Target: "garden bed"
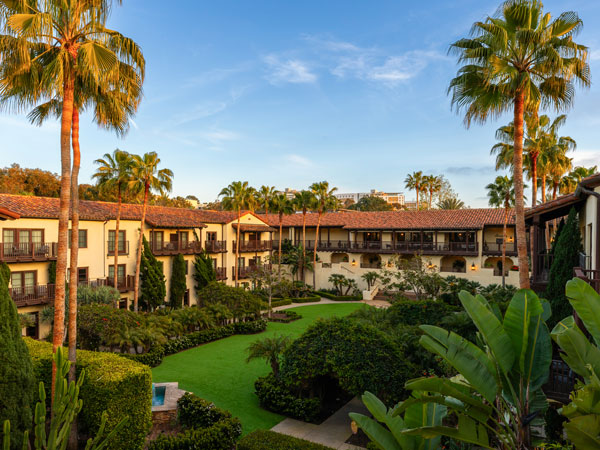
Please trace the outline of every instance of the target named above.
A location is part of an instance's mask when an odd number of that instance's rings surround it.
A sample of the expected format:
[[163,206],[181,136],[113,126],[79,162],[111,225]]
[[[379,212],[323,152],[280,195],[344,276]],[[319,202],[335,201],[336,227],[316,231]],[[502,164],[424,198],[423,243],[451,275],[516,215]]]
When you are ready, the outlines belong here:
[[315,294],[321,297],[326,298],[330,300],[337,301],[359,301],[363,300],[362,295],[338,295],[327,292],[319,291],[315,291]]
[[269,321],[273,322],[288,323],[297,320],[301,319],[302,317],[301,315],[293,311],[280,311],[278,312],[273,312],[270,318],[265,313],[264,317]]

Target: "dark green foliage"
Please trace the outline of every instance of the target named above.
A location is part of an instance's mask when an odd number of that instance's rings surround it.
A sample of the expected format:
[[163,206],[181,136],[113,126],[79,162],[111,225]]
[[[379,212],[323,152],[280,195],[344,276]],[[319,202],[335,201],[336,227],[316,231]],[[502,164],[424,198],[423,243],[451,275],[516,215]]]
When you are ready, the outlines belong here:
[[362,294],[360,295],[336,295],[336,294],[325,291],[315,291],[315,294],[319,295],[321,297],[336,301],[357,301],[362,300]]
[[139,301],[141,306],[145,309],[150,310],[164,303],[166,295],[166,285],[162,262],[158,261],[151,251],[148,242],[144,236],[143,241],[143,250],[141,258],[140,273],[141,288]]
[[557,242],[558,244],[558,239],[561,234],[563,229],[564,229],[565,223],[564,219],[563,217],[560,221],[553,238],[551,246],[550,253],[553,254],[555,253]]
[[215,281],[210,283],[197,293],[200,304],[204,306],[219,304],[228,308],[236,319],[254,318],[259,316],[262,304],[260,297],[240,287],[232,287]]
[[[280,306],[288,305],[292,304],[292,300],[288,298],[284,299],[273,299],[272,303],[271,304],[272,308],[274,308]],[[268,304],[264,303],[266,304],[263,304],[263,309],[267,309],[268,308]]]
[[545,426],[544,428],[546,436],[546,441],[552,443],[565,443],[563,435],[563,425],[567,420],[567,418],[563,416],[558,412],[556,408],[549,407],[546,412],[544,417],[545,421]]
[[317,381],[318,377],[327,376],[337,379],[342,390],[358,396],[365,391],[373,392],[384,401],[391,404],[405,397],[404,382],[414,376],[415,368],[406,359],[395,342],[387,335],[373,326],[362,324],[347,318],[331,318],[324,320],[319,320],[305,331],[283,354],[281,372],[282,379],[290,386],[303,390],[314,390],[319,388]]
[[134,312],[123,309],[116,309],[111,306],[96,304],[89,305],[81,305],[78,309],[78,318],[77,322],[78,338],[78,343],[80,348],[88,350],[99,350],[100,346],[106,345],[109,338],[117,332],[121,328],[134,326],[140,319]]
[[410,300],[404,300],[393,303],[386,312],[386,319],[393,328],[398,324],[419,325],[423,324],[438,325],[450,312],[457,311],[457,309],[441,301],[427,300],[416,301]]
[[552,311],[552,315],[546,324],[551,329],[561,320],[572,315],[572,308],[565,295],[565,288],[566,284],[573,276],[573,268],[579,266],[579,255],[582,249],[582,241],[579,226],[578,215],[574,208],[571,208],[566,222],[562,231],[559,236],[554,252],[554,258],[550,270],[549,280],[547,288],[545,292],[545,297],[550,303]]
[[23,432],[29,429],[32,423],[32,419],[35,389],[36,385],[30,355],[21,335],[20,321],[15,304],[9,295],[8,286],[10,271],[6,263],[1,263],[0,268],[0,425],[6,420],[10,420],[15,439],[13,439],[14,448],[20,445]]
[[308,303],[319,302],[321,301],[321,297],[319,295],[315,295],[313,296],[302,297],[296,298],[290,298],[293,304],[294,303]]
[[147,450],[231,450],[235,448],[235,444],[241,433],[242,428],[239,419],[235,418],[230,418],[219,422],[207,428],[194,428],[186,430],[174,436],[161,435],[155,440],[150,442]]
[[[102,419],[102,414],[105,410],[108,415],[107,430],[114,428],[123,418],[128,417],[127,425],[115,435],[112,448],[139,450],[143,449],[146,436],[151,427],[151,415],[152,379],[150,369],[146,366],[110,353],[94,352],[79,350],[77,354],[77,369],[78,375],[85,368],[85,377],[80,392],[80,398],[86,406],[77,417],[80,433],[94,435],[100,426]],[[26,339],[32,359],[36,378],[50,387],[52,352],[52,344]]]
[[187,288],[186,279],[186,263],[182,255],[178,254],[173,258],[171,279],[170,286],[170,306],[173,308],[178,309],[182,307],[184,294]]
[[380,197],[369,195],[370,196],[363,197],[357,202],[349,206],[348,209],[360,211],[389,211],[393,210],[393,206],[384,199]]
[[192,393],[186,393],[177,401],[178,409],[178,420],[181,426],[185,428],[204,428],[209,427],[222,420],[231,418],[231,412],[219,408],[213,403],[203,399]]
[[324,450],[332,450],[331,448],[315,443],[301,439],[286,435],[267,430],[255,430],[241,439],[238,443],[237,450]]
[[204,250],[201,253],[196,255],[194,262],[194,270],[193,277],[196,283],[196,292],[200,291],[210,283],[216,280],[216,274],[212,260]]
[[458,295],[463,289],[474,295],[478,293],[482,287],[480,283],[463,278],[452,276],[445,277],[445,282],[443,288],[443,292],[440,297],[444,302],[451,305],[460,306],[461,304]]
[[317,398],[302,398],[292,392],[280,379],[276,378],[271,372],[268,376],[258,378],[255,384],[255,391],[262,407],[271,411],[304,421],[310,422],[316,419],[320,412],[321,408],[321,401]]
[[48,283],[51,284],[55,284],[56,282],[56,261],[54,260],[49,262],[48,267]]

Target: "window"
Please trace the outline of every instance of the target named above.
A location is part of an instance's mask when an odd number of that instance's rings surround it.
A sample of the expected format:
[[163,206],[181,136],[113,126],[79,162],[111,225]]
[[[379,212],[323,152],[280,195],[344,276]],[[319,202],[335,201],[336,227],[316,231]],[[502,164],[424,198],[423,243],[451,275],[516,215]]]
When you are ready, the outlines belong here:
[[[118,247],[119,254],[124,254],[127,252],[126,245],[126,230],[119,230],[119,234]],[[108,252],[114,254],[115,248],[115,236],[116,230],[109,230],[108,239]]]
[[187,245],[189,236],[188,232],[179,232],[179,239],[182,244]]
[[121,298],[119,302],[119,309],[127,309],[127,298]]
[[185,273],[186,277],[188,275],[189,267],[189,261],[187,260],[183,261],[185,262]]
[[78,268],[77,270],[78,284],[85,283],[88,281],[88,267],[84,267],[82,268]]
[[29,295],[34,293],[37,275],[36,271],[19,271],[11,273],[11,286],[15,294],[19,295]]
[[[125,281],[126,271],[126,266],[125,264],[121,264],[117,266],[117,280],[118,284],[119,284]],[[114,265],[109,265],[108,270],[109,268],[108,272],[109,276],[108,275],[109,280],[113,280],[108,282],[112,284],[114,282]]]
[[187,290],[186,290],[184,294],[183,301],[184,306],[190,306],[190,293],[189,289]]
[[3,229],[3,242],[6,244],[14,244],[43,243],[44,239],[44,230],[40,229]]
[[238,262],[238,267],[240,268],[244,268],[245,266],[245,257],[239,257]]
[[206,232],[206,240],[209,241],[216,241],[217,239],[217,232],[211,231],[210,232]]
[[217,265],[217,259],[215,258],[211,258],[213,265],[213,267],[216,271]]
[[164,236],[163,232],[161,230],[160,232],[154,231],[151,235],[151,243],[153,248],[157,250],[159,250],[163,248]]
[[[81,248],[87,248],[88,246],[87,231],[86,229],[79,229],[78,232],[78,247]],[[71,248],[71,241],[72,231],[70,228],[68,231],[68,247]]]

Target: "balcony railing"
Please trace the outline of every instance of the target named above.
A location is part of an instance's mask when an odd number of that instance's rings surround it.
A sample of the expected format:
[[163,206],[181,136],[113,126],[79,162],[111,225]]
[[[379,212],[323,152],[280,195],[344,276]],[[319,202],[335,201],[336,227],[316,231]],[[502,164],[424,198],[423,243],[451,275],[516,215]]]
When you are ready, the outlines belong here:
[[[126,242],[121,241],[118,246],[118,251],[119,255],[128,255],[129,253],[129,241],[124,241]],[[114,256],[115,252],[115,242],[113,241],[108,241],[107,246],[107,255],[112,256]]]
[[362,268],[370,268],[377,269],[381,268],[381,262],[365,263],[364,262],[360,264],[361,269]]
[[19,307],[46,304],[53,300],[55,296],[55,284],[45,284],[43,285],[38,285],[19,287],[13,287],[9,289],[9,293],[18,308]]
[[[239,246],[239,251],[243,252],[247,252],[270,251],[273,245],[273,240],[248,240],[246,241],[240,241]],[[236,240],[232,241],[234,252],[236,248]]]
[[549,399],[555,400],[565,404],[569,403],[570,399],[570,393],[573,391],[577,377],[576,375],[564,361],[560,360],[552,360],[550,367],[548,380],[543,387],[543,391]]
[[[318,242],[317,250],[324,251],[374,253],[437,254],[477,255],[479,250],[479,245],[477,241],[473,242],[447,242],[443,243],[425,242],[389,241],[359,241],[353,242],[346,240],[331,240]],[[307,250],[313,250],[315,245],[315,240],[306,240],[306,246]]]
[[593,287],[596,292],[600,293],[600,270],[595,270],[585,269],[577,266],[574,270],[574,276],[582,279]]
[[194,254],[202,252],[202,247],[201,242],[195,241],[191,241],[185,242],[181,241],[167,242],[160,242],[150,241],[150,248],[154,255],[163,255],[190,254]]
[[[238,279],[249,278],[253,272],[254,272],[260,268],[264,268],[267,270],[271,270],[273,265],[269,264],[263,264],[261,265],[249,265],[251,266],[238,267]],[[231,272],[234,276],[235,274],[235,266],[233,266]]]
[[219,281],[225,280],[227,279],[226,268],[224,267],[218,267],[220,268],[216,268],[216,279]]
[[[492,241],[485,241],[483,244],[483,254],[488,255],[502,255],[502,250],[503,246],[502,242]],[[506,242],[506,255],[517,255],[517,245],[515,241],[511,242]]]
[[226,242],[227,241],[221,240],[208,240],[210,241],[205,241],[205,250],[209,253],[216,253],[225,252],[227,251]]
[[26,242],[24,243],[4,243],[0,244],[0,261],[9,262],[32,261],[44,261],[57,259],[57,243],[53,242],[47,242],[43,243],[39,242]]
[[[92,287],[96,287],[105,286],[114,287],[114,278],[101,278],[89,280],[82,280],[78,281],[78,285],[80,286],[84,285]],[[134,287],[134,275],[128,275],[123,278],[118,279],[117,284],[117,289],[121,292],[133,291]]]

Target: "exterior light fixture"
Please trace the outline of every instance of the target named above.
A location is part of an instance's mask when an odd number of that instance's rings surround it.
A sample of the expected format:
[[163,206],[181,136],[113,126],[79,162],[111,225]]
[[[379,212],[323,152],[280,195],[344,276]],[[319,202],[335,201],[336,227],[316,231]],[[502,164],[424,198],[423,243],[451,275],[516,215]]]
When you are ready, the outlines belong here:
[[476,270],[476,266],[475,263],[472,263],[471,268],[472,271],[475,271]]
[[357,260],[353,259],[351,264],[353,265],[351,266],[356,266],[356,261]]

